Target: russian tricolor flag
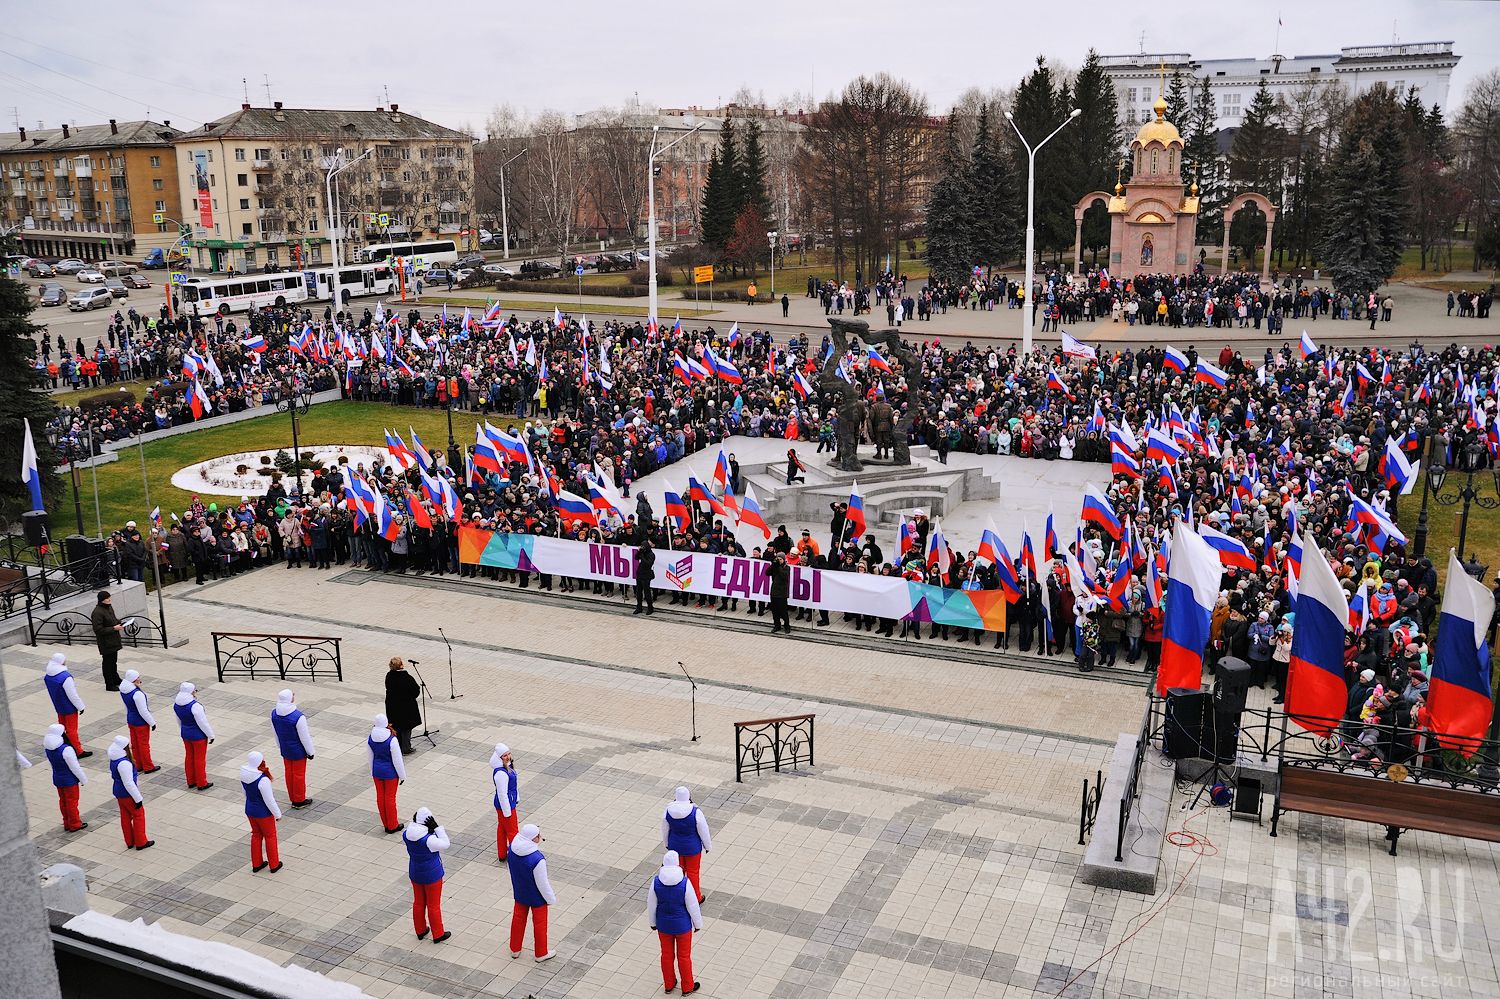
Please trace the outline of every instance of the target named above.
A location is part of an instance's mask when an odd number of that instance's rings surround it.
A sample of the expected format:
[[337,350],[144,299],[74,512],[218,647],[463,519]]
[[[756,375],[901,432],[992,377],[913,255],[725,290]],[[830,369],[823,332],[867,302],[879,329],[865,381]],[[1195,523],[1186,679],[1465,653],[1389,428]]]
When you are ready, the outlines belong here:
[[1358,589],[1349,603],[1348,624],[1348,630],[1353,632],[1356,636],[1363,633],[1369,622],[1369,609],[1368,580],[1362,580]]
[[1084,489],[1082,511],[1080,519],[1084,522],[1092,522],[1098,525],[1118,541],[1122,534],[1122,523],[1107,498],[1091,484]]
[[209,396],[197,377],[193,377],[189,388],[190,406],[195,420],[200,419],[206,414],[212,412],[212,406]]
[[264,353],[267,349],[267,345],[265,339],[260,334],[256,333],[242,340],[242,344],[246,350],[258,353]]
[[1441,745],[1471,756],[1485,734],[1492,712],[1490,660],[1486,637],[1495,606],[1494,596],[1478,581],[1468,575],[1451,549],[1446,586],[1435,645],[1428,697],[1428,706],[1432,727]]
[[772,535],[772,531],[764,519],[762,511],[754,496],[752,488],[747,484],[740,510],[738,522],[739,526],[744,526],[748,525],[757,529],[761,532],[765,540],[769,540]]
[[1122,449],[1120,445],[1112,442],[1111,449],[1112,474],[1118,476],[1122,475],[1132,478],[1140,478],[1141,471],[1139,462],[1130,454]]
[[1414,464],[1408,460],[1397,444],[1396,437],[1387,437],[1386,448],[1380,460],[1378,469],[1388,487],[1401,495],[1409,494],[1415,484],[1420,461]]
[[671,489],[669,485],[664,484],[663,494],[664,508],[664,515],[671,523],[673,527],[679,534],[684,532],[687,528],[689,523],[689,514],[687,506],[679,493]]
[[1184,374],[1188,371],[1189,361],[1186,354],[1174,346],[1169,345],[1164,348],[1163,371],[1169,370]]
[[500,454],[495,445],[486,433],[483,426],[476,426],[476,441],[472,454],[472,464],[476,469],[498,473],[502,472]]
[[794,370],[792,381],[795,391],[805,400],[810,396],[813,390],[811,385],[800,371]]
[[1003,541],[994,530],[992,522],[982,533],[976,557],[987,559],[995,566],[1000,585],[1010,601],[1018,600],[1021,594],[1019,578],[1016,567]]
[[879,353],[874,346],[869,345],[865,345],[865,349],[867,361],[870,367],[876,368],[889,373],[894,373],[890,365]]
[[1064,393],[1068,399],[1072,400],[1076,398],[1069,390],[1058,374],[1053,370],[1049,368],[1047,378],[1047,389],[1059,391]]
[[1303,329],[1299,343],[1299,350],[1301,357],[1305,360],[1319,353],[1319,350],[1314,343],[1307,331]]
[[846,536],[855,540],[863,537],[866,531],[866,521],[865,510],[862,498],[859,493],[856,479],[852,484],[845,519]]
[[556,502],[556,508],[560,518],[569,525],[580,523],[591,525],[597,525],[597,518],[590,503],[578,496],[565,490],[559,490]]
[[1207,545],[1214,550],[1221,564],[1226,567],[1239,568],[1252,573],[1257,566],[1246,544],[1205,524],[1199,530],[1200,537]]
[[1348,689],[1344,677],[1344,638],[1350,607],[1332,569],[1310,533],[1300,542],[1310,556],[1301,577],[1295,604],[1296,624],[1292,638],[1285,712],[1302,728],[1325,735],[1332,734],[1347,708]]
[[1168,690],[1176,688],[1199,689],[1202,681],[1203,656],[1210,634],[1210,621],[1222,572],[1217,553],[1182,521],[1178,520],[1174,525],[1170,552],[1163,627],[1163,640],[1156,687],[1159,696],[1166,696]]
[[1175,463],[1183,457],[1184,451],[1171,434],[1162,431],[1153,427],[1148,433],[1145,456],[1149,459],[1153,459],[1169,463]]
[[916,532],[913,524],[902,514],[899,521],[898,536],[898,543],[899,555],[903,560],[916,543]]
[[43,499],[38,457],[28,419],[23,418],[24,434],[22,448],[21,478],[27,487],[32,511],[40,512],[45,510]]
[[409,450],[399,436],[386,429],[385,434],[388,452],[394,460],[394,462],[403,472],[415,466],[417,462],[415,455]]
[[1219,388],[1224,388],[1227,383],[1227,373],[1217,367],[1205,359],[1200,358],[1195,369],[1194,381],[1201,383],[1209,384]]

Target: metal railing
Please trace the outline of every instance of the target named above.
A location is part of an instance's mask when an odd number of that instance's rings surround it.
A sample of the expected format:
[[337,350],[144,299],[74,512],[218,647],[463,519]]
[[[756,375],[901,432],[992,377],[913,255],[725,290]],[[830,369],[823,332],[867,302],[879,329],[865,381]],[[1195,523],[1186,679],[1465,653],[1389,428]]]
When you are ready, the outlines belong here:
[[[88,644],[95,641],[90,615],[76,610],[65,610],[38,621],[31,622],[31,644]],[[121,637],[122,643],[131,647],[158,646],[167,647],[167,635],[157,622],[142,616],[132,616],[125,619]]]
[[1139,780],[1146,749],[1154,735],[1159,729],[1160,702],[1152,693],[1148,692],[1147,705],[1137,737],[1134,755],[1125,789],[1121,795],[1116,842],[1115,862],[1122,862],[1127,828],[1134,804],[1139,794]]
[[270,678],[316,681],[320,677],[342,680],[341,645],[338,637],[212,632],[218,680],[223,683],[227,677]]
[[1083,783],[1080,813],[1078,846],[1086,845],[1088,836],[1092,833],[1103,793],[1103,777],[1102,770],[1098,770],[1092,788],[1089,779],[1084,778]]
[[48,561],[43,556],[39,562],[27,562],[0,557],[0,620],[25,613],[29,629],[34,635],[36,628],[34,616],[42,611],[51,611],[54,602],[86,591],[102,589],[122,581],[120,566],[115,551],[105,548],[94,555],[72,562]]
[[783,766],[794,768],[800,764],[814,766],[814,731],[815,713],[735,723],[736,757],[736,780],[741,783],[745,773],[757,773],[767,769],[782,770]]

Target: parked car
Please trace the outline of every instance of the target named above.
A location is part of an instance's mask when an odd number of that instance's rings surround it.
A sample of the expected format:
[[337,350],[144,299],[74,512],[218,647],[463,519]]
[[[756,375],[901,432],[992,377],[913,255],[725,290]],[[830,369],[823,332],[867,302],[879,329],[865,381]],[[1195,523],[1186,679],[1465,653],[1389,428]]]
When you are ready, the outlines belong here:
[[105,261],[95,268],[107,278],[122,277],[126,274],[134,273],[138,267],[134,264],[120,261]]
[[618,252],[607,255],[614,261],[616,269],[621,270],[632,269],[638,264],[634,254],[629,252]]
[[30,258],[22,264],[22,268],[33,278],[55,277],[56,269],[45,261],[38,258]]
[[70,275],[75,274],[89,267],[88,263],[76,258],[67,258],[58,261],[54,266],[55,273],[59,275]]
[[76,273],[77,280],[82,283],[98,284],[103,283],[106,279],[105,275],[96,269],[90,267],[79,270]]
[[129,290],[121,278],[106,278],[104,285],[111,293],[116,298],[124,298],[128,297]]
[[145,290],[153,287],[151,280],[142,274],[131,272],[120,279],[128,289]]
[[54,282],[49,282],[41,285],[40,296],[40,305],[47,306],[64,305],[68,303],[68,295],[61,285]]
[[455,267],[459,269],[475,269],[482,268],[486,262],[481,254],[470,254],[459,258],[455,263]]
[[457,285],[462,283],[471,277],[474,273],[479,273],[476,268],[466,267],[455,267],[451,272],[453,282]]
[[144,269],[160,269],[179,266],[187,261],[185,255],[175,249],[169,252],[158,247],[150,250],[142,260],[140,266]]
[[495,278],[511,279],[515,276],[514,271],[506,265],[498,263],[484,264],[480,269],[483,273]]
[[446,284],[449,279],[451,271],[446,268],[433,267],[425,271],[422,276],[425,284],[432,286],[440,284]]
[[648,250],[642,249],[636,251],[634,255],[636,259],[639,263],[647,263],[651,260],[651,255]]
[[496,234],[482,227],[479,231],[479,238],[481,245],[488,245],[496,240]]
[[519,272],[521,277],[529,279],[542,279],[556,276],[560,273],[560,269],[557,265],[545,260],[533,260],[522,263]]
[[69,311],[87,311],[99,308],[110,308],[114,301],[114,295],[105,287],[92,287],[77,291],[73,294],[68,302]]

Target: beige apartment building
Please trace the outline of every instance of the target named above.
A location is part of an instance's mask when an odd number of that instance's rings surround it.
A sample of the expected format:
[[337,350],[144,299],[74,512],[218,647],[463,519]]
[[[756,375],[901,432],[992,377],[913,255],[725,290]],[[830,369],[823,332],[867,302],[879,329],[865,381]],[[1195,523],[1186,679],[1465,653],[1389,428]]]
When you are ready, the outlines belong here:
[[193,229],[184,247],[194,267],[212,271],[308,267],[331,262],[327,179],[330,167],[365,156],[333,179],[334,223],[339,227],[342,254],[347,262],[363,244],[444,237],[467,243],[474,210],[473,138],[402,111],[397,103],[369,111],[290,109],[277,102],[267,109],[244,104],[238,111],[180,135],[174,145],[181,182],[178,218]]
[[178,237],[177,226],[154,220],[159,213],[175,213],[180,201],[173,141],[181,133],[167,122],[139,121],[121,122],[111,119],[108,123],[0,133],[0,166],[5,186],[0,205],[0,227],[14,232],[24,253],[41,257],[98,260],[141,257],[152,248],[169,248]]

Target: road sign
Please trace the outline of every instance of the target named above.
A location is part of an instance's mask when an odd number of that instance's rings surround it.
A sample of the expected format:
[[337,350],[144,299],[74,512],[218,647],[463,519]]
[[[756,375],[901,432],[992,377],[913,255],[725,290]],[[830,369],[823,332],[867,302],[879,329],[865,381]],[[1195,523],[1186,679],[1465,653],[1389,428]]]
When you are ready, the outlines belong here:
[[580,264],[575,267],[575,275],[581,277],[584,273],[584,266]]
[[153,224],[159,225],[165,223],[165,216],[163,212],[155,212],[153,215]]
[[171,283],[178,284],[183,283],[186,277],[186,274],[181,272],[171,272],[170,277]]
[[712,265],[694,267],[693,277],[694,283],[711,283],[714,279],[714,269]]

